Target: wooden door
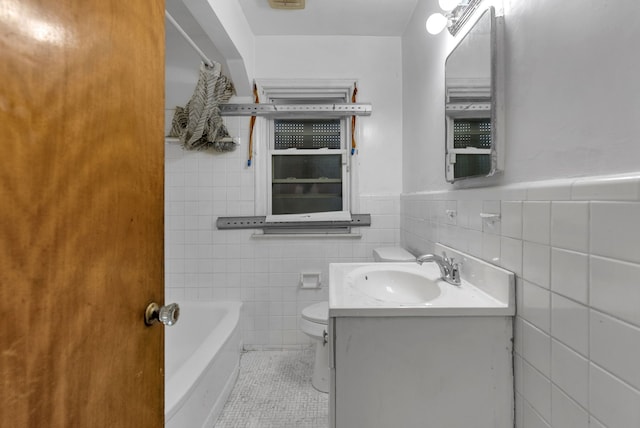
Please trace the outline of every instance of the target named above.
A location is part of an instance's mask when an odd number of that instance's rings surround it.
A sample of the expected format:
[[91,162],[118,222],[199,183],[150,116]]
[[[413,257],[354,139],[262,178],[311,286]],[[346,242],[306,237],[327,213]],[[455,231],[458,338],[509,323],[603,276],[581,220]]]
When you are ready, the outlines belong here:
[[160,0],[128,1],[102,0],[0,0],[0,317],[0,375],[2,380],[0,398],[0,427],[161,427],[163,423],[163,327],[145,327],[142,314],[148,301],[163,301],[163,216],[164,2]]

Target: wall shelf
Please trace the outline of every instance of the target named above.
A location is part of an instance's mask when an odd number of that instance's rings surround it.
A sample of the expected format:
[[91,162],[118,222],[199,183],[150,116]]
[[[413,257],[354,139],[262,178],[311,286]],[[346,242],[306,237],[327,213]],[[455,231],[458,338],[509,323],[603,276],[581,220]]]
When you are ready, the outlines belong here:
[[302,117],[309,116],[314,118],[350,116],[370,116],[372,111],[372,107],[370,103],[337,103],[333,104],[220,104],[220,112],[221,116],[248,116],[277,117]]
[[266,222],[266,216],[250,216],[228,217],[217,217],[216,226],[219,230],[230,229],[278,229],[284,232],[288,229],[303,229],[310,230],[314,229],[333,228],[367,227],[371,225],[371,214],[352,214],[352,221],[307,221],[285,222]]

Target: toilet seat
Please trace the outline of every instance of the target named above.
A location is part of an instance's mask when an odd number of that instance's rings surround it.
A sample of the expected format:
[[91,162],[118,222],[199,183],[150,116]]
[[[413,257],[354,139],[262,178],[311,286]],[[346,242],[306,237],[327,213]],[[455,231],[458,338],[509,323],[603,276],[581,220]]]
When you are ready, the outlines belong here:
[[328,322],[328,310],[329,310],[327,300],[322,302],[316,303],[306,307],[301,311],[302,317],[307,320],[312,322],[324,324],[326,325]]
[[304,308],[301,312],[301,330],[305,333],[311,336],[319,339],[323,338],[328,322],[328,302],[325,301],[314,304]]

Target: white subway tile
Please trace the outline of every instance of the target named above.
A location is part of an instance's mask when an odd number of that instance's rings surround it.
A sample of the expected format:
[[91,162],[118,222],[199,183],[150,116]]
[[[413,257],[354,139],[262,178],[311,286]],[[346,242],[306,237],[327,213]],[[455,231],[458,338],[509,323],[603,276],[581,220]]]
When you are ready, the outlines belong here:
[[604,423],[609,428],[627,428],[640,426],[640,392],[630,387],[602,369],[591,363],[590,368],[590,385],[589,410],[596,418]]
[[[487,233],[496,234],[501,234],[501,224],[500,217],[496,218],[497,219],[482,218],[483,228],[483,232]],[[500,216],[501,210],[501,202],[498,200],[484,200],[482,206],[482,214],[494,214]]]
[[552,385],[552,426],[560,428],[573,428],[588,427],[589,421],[589,415],[583,408],[578,405],[559,389]]
[[500,236],[486,233],[482,233],[482,258],[490,263],[496,264],[500,264]]
[[519,239],[522,239],[522,202],[518,201],[502,201],[501,210],[501,232],[503,236]]
[[588,233],[589,229],[589,204],[586,202],[552,202],[551,209],[551,246],[584,252],[588,252],[589,237]]
[[640,265],[591,256],[590,261],[590,296],[591,306],[640,327]]
[[552,340],[551,349],[551,379],[553,383],[559,387],[574,400],[584,407],[588,408],[588,389],[589,361],[584,357],[556,340]]
[[523,318],[536,326],[545,332],[550,332],[550,294],[549,290],[544,289],[524,280],[523,284],[522,309],[521,314]]
[[526,400],[526,397],[523,406],[523,428],[551,428],[549,424],[542,417]]
[[197,187],[199,186],[198,181],[198,175],[197,171],[191,171],[189,170],[184,172],[185,180],[185,187],[191,188],[193,187]]
[[547,377],[550,377],[551,343],[551,339],[549,335],[526,321],[522,321],[522,327],[521,334],[523,335],[522,340],[522,355],[526,361]]
[[477,230],[467,229],[466,233],[467,239],[467,249],[470,255],[477,257],[482,257],[482,232]]
[[555,292],[580,302],[584,304],[588,304],[588,296],[589,260],[586,254],[579,253],[557,249],[553,248],[551,254],[551,289]]
[[[532,366],[525,361],[523,362],[523,381],[524,393],[523,395],[526,401],[547,421],[551,421],[551,384],[550,380]],[[525,421],[525,428],[527,425]]]
[[457,224],[457,200],[449,200],[445,202],[445,210],[444,221],[446,224],[453,225]]
[[525,241],[523,247],[523,278],[544,288],[549,288],[550,284],[550,246],[538,244]]
[[527,201],[523,203],[523,239],[532,242],[544,244],[549,244],[550,240],[550,202],[533,202]]
[[556,294],[552,293],[551,316],[551,332],[552,336],[583,355],[588,355],[588,338],[589,315],[588,308],[585,306]]
[[469,228],[469,219],[471,211],[471,201],[462,199],[464,200],[458,200],[457,209],[457,225],[464,228]]
[[638,366],[640,359],[640,329],[608,316],[592,310],[590,314],[590,357],[592,361],[636,388],[640,390],[640,370]]
[[482,218],[479,216],[482,211],[482,201],[476,200],[470,200],[468,207],[468,227],[475,230],[482,231],[483,225]]
[[513,272],[518,276],[522,275],[522,250],[523,241],[503,236],[500,239],[501,251],[500,262],[502,267]]
[[619,203],[591,202],[591,225],[590,229],[591,253],[597,255],[634,262],[640,262],[640,228],[638,224],[640,217],[640,203]]

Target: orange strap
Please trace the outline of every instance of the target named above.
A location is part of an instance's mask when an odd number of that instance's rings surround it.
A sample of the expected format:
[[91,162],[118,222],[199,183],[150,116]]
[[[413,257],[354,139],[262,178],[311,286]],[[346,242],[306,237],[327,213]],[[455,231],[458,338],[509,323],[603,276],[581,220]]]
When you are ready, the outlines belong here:
[[[250,167],[252,162],[253,148],[253,132],[256,119],[256,116],[251,116],[250,121],[249,147],[248,159],[247,166]],[[259,104],[259,98],[258,93],[257,86],[254,82],[253,91],[254,99],[254,103]]]
[[[351,125],[351,155],[355,155],[356,145],[355,133],[356,127],[356,116],[352,116]],[[352,94],[351,101],[352,103],[356,103],[356,98],[358,90],[355,81],[354,84],[354,89]]]

